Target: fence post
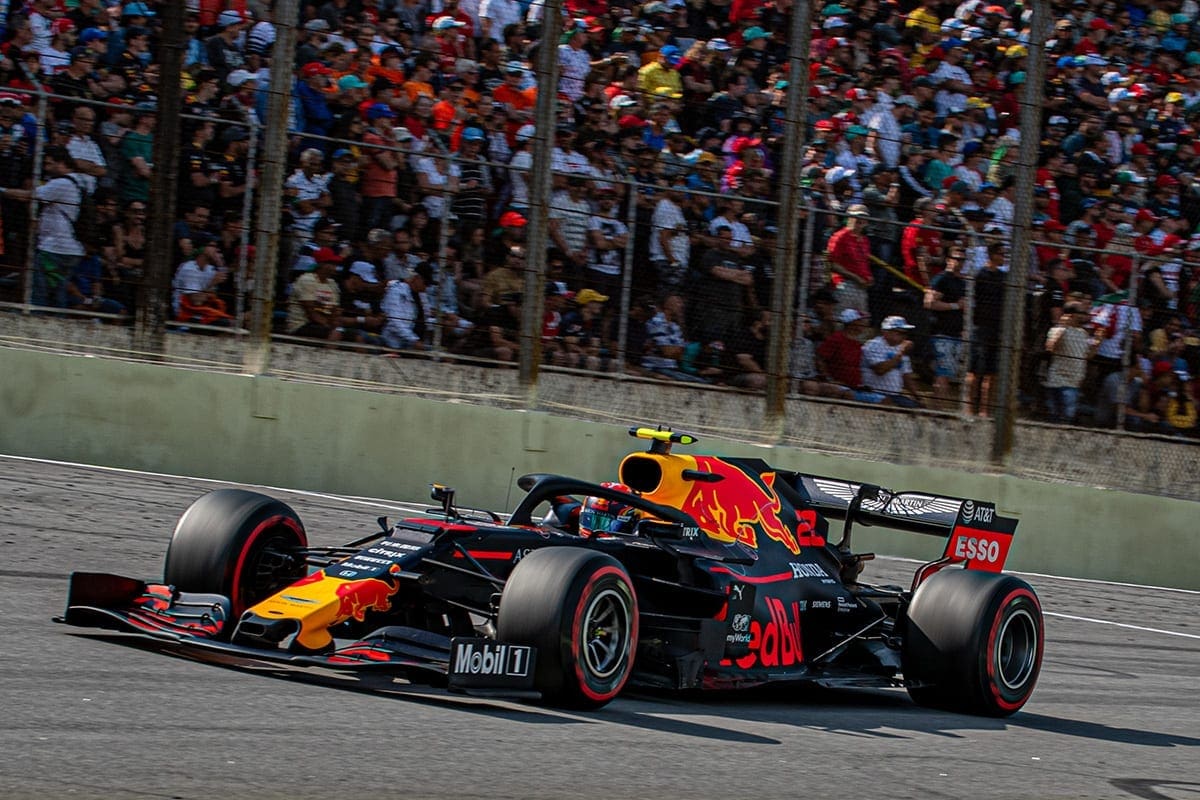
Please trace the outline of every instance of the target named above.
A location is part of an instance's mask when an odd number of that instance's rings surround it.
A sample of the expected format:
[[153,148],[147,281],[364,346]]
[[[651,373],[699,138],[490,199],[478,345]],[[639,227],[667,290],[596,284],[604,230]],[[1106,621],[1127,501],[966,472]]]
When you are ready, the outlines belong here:
[[959,402],[958,417],[969,417],[970,405],[969,388],[967,376],[971,369],[971,360],[975,337],[974,332],[974,312],[976,289],[975,277],[977,273],[973,273],[966,277],[966,307],[963,314],[963,327],[960,335],[964,346],[960,349],[959,368]]
[[[1121,383],[1117,397],[1118,401],[1116,420],[1116,430],[1123,430],[1127,405],[1126,395],[1129,383],[1129,370],[1133,346],[1132,323],[1124,332],[1125,339],[1123,343],[1120,369]],[[1138,293],[1142,263],[1141,255],[1135,251],[1130,278],[1127,303],[1131,314],[1138,314]],[[1119,304],[1114,306],[1114,314],[1124,315],[1126,313]],[[1118,332],[1124,325],[1124,320],[1117,319]],[[1103,384],[1097,388],[1097,395],[1103,388]]]
[[[180,132],[182,126],[183,96],[180,90],[158,92],[152,155],[155,162],[150,175],[146,256],[142,284],[138,287],[133,336],[135,349],[144,353],[164,354],[166,347],[166,325],[171,306],[169,294],[175,268],[173,231],[176,218],[176,202],[178,190]],[[180,85],[184,53],[186,49],[184,30],[184,8],[182,3],[167,3],[162,10],[163,27],[160,45],[161,87],[172,89]]]
[[[27,267],[24,273],[23,312],[28,315],[31,311],[34,273],[38,268],[36,261],[38,237],[37,229],[39,222],[39,204],[35,193],[31,195],[28,218],[31,229],[28,239],[26,261]],[[47,124],[48,100],[46,93],[39,86],[38,91],[37,134],[35,138],[33,159],[32,186],[35,191],[41,182],[44,151],[48,128]]]
[[801,149],[804,145],[807,129],[806,111],[808,90],[811,4],[806,0],[793,0],[791,17],[789,70],[785,112],[785,135],[780,182],[781,191],[778,215],[779,234],[776,240],[771,306],[772,321],[767,350],[767,374],[764,431],[773,441],[779,441],[783,434],[787,392],[790,384],[788,361],[794,329],[794,315],[797,247],[800,230],[796,198],[800,193]]
[[627,205],[626,216],[627,238],[623,259],[622,280],[622,289],[618,327],[616,362],[616,375],[624,376],[630,307],[632,292],[632,280],[634,245],[636,228],[638,184],[635,177],[629,184],[623,184],[627,190]]
[[519,354],[519,384],[525,395],[526,408],[536,407],[537,379],[542,354],[541,339],[544,305],[544,288],[547,260],[549,213],[551,190],[551,151],[553,146],[557,113],[557,91],[559,71],[558,44],[561,31],[562,0],[544,0],[542,24],[536,64],[536,74],[538,89],[535,106],[535,132],[531,178],[526,270],[521,325],[521,346]]
[[[242,327],[245,316],[245,305],[249,266],[249,246],[253,212],[255,190],[257,186],[256,165],[259,129],[259,125],[254,115],[247,115],[247,122],[250,130],[250,134],[246,173],[247,184],[243,199],[242,218],[242,230],[240,238],[240,253],[237,278],[236,313],[237,327]],[[256,269],[255,280],[262,280]]]
[[251,332],[243,366],[244,371],[255,376],[268,372],[274,300],[277,279],[282,199],[286,167],[289,110],[292,91],[294,53],[299,10],[299,2],[276,3],[276,39],[272,51],[272,73],[268,88],[268,100],[266,116],[261,200],[258,211],[255,254],[256,276],[250,323]]
[[1030,245],[1034,182],[1045,90],[1045,45],[1049,23],[1050,9],[1046,0],[1032,0],[1031,34],[1029,38],[1028,74],[1021,102],[1019,157],[1016,175],[1016,198],[1011,256],[1005,295],[998,369],[995,413],[991,459],[996,464],[1003,464],[1011,450],[1019,384],[1020,358],[1025,326],[1024,312],[1031,252]]

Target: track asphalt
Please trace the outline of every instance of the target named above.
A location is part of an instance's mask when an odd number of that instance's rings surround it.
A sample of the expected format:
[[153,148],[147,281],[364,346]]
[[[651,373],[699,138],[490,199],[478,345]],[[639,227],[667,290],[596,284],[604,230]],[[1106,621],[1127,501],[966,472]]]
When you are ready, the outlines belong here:
[[[0,798],[29,798],[459,798],[804,798],[1124,798],[1200,800],[1200,593],[1028,575],[1047,612],[1045,658],[1038,687],[1024,711],[1003,721],[920,710],[901,691],[732,694],[694,698],[635,694],[594,713],[569,713],[513,702],[455,696],[432,690],[361,691],[318,679],[300,680],[197,663],[55,625],[50,618],[63,610],[68,572],[78,569],[157,579],[173,523],[192,500],[221,482],[0,457]],[[296,508],[316,545],[341,543],[373,528],[376,515],[395,514],[401,504],[255,487]],[[869,565],[863,580],[907,584],[915,564],[881,557]]]

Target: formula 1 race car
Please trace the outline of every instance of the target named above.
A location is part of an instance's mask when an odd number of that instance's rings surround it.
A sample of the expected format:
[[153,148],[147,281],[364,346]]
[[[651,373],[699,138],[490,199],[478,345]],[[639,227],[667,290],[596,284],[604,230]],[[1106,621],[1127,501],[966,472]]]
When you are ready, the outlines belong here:
[[[167,551],[161,584],[105,574],[74,572],[63,623],[135,632],[165,642],[170,649],[243,661],[376,674],[472,693],[539,694],[546,703],[594,709],[614,699],[627,685],[663,689],[730,689],[776,683],[806,683],[837,687],[900,687],[921,705],[990,716],[1012,715],[1028,701],[1038,676],[1043,652],[1043,618],[1038,598],[1027,582],[1002,572],[1017,522],[998,515],[992,503],[907,492],[770,468],[762,460],[673,453],[671,446],[696,443],[695,436],[663,429],[633,428],[631,435],[650,440],[649,450],[628,454],[619,465],[619,483],[597,484],[552,474],[524,475],[517,484],[527,493],[510,516],[456,506],[453,489],[434,485],[435,508],[424,516],[389,524],[342,547],[310,548],[302,522],[288,506],[262,494],[224,488],[202,496],[180,517]],[[875,586],[859,580],[865,563],[873,557],[850,548],[855,522],[948,537],[943,557],[918,567],[909,587]],[[840,537],[831,539],[830,519],[845,520]]]

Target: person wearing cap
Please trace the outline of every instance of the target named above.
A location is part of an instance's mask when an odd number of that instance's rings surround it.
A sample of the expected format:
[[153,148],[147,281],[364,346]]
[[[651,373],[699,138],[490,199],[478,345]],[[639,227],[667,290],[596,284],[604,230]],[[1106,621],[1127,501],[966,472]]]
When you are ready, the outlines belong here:
[[315,268],[311,271],[302,273],[293,283],[290,291],[286,329],[289,335],[331,341],[340,341],[345,330],[340,326],[341,310],[341,293],[335,277],[342,258],[329,247],[321,247],[313,253]]
[[49,46],[39,51],[42,72],[47,79],[67,68],[70,63],[71,57],[70,52],[76,41],[76,28],[73,22],[65,17],[59,17],[52,22],[51,27],[52,36]]
[[869,318],[864,314],[851,308],[836,312],[837,328],[825,336],[816,347],[816,362],[819,372],[829,378],[834,393],[844,396],[859,389],[862,383],[861,359],[863,346],[862,341],[868,329]]
[[216,33],[206,39],[204,43],[208,66],[217,72],[223,82],[230,73],[245,66],[246,61],[241,34],[244,26],[244,20],[237,10],[224,10],[217,16]]
[[[55,93],[63,96],[91,100],[104,96],[104,90],[100,81],[100,76],[96,74],[97,64],[97,55],[85,46],[75,46],[70,52],[69,64],[50,78],[49,83],[51,90]],[[61,120],[77,106],[70,103],[61,103],[55,111]]]
[[[897,209],[901,201],[901,190],[896,169],[885,162],[878,162],[870,173],[870,182],[862,189],[863,204],[868,210],[870,217],[865,233],[870,243],[872,255],[893,266],[897,260],[903,226],[899,224]],[[890,285],[890,281],[879,281]],[[880,277],[877,271],[874,276]]]
[[888,316],[881,322],[879,335],[873,338],[863,346],[861,367],[862,375],[862,390],[856,393],[856,399],[865,402],[881,403],[906,408],[924,407],[917,392],[917,386],[911,363],[910,354],[914,345],[908,334],[915,328],[903,316]]
[[591,288],[584,288],[575,295],[576,308],[565,314],[561,325],[563,350],[567,366],[596,371],[606,366],[609,351],[605,346],[607,338],[604,333],[604,308],[610,298]]
[[418,264],[406,280],[395,280],[388,284],[383,298],[382,309],[387,321],[382,330],[383,343],[388,347],[396,349],[421,349],[425,348],[428,329],[426,306],[427,290],[434,286],[434,273],[430,263],[422,261]]
[[458,165],[460,172],[458,190],[454,196],[451,209],[458,218],[460,237],[469,238],[474,230],[484,225],[488,207],[488,201],[492,195],[495,182],[487,159],[482,153],[487,134],[474,122],[462,129],[459,141],[459,152]]
[[870,243],[865,234],[868,223],[869,212],[864,204],[854,204],[849,207],[844,225],[830,237],[826,250],[827,261],[836,285],[835,291],[839,310],[851,308],[868,314],[868,291],[874,282],[870,261]]
[[133,200],[149,201],[149,182],[153,169],[154,132],[156,121],[154,105],[149,103],[139,103],[134,108],[134,125],[120,140],[119,150],[123,165],[118,171],[120,180],[118,187],[122,202],[127,203]]
[[364,228],[390,227],[391,220],[398,211],[398,180],[402,157],[392,149],[396,146],[395,125],[396,114],[387,103],[375,102],[366,109],[367,127],[362,137],[362,151],[360,181],[362,224]]
[[[1125,409],[1125,429],[1140,432],[1169,434],[1178,432],[1165,421],[1166,414],[1171,411],[1184,418],[1191,416],[1190,427],[1195,427],[1195,414],[1194,401],[1189,409],[1186,404],[1189,398],[1179,397],[1184,393],[1177,390],[1183,382],[1175,373],[1171,361],[1163,359],[1151,362],[1149,374]],[[1173,410],[1169,404],[1176,400],[1176,406]]]
[[330,38],[330,34],[332,29],[326,20],[319,18],[315,18],[305,22],[303,26],[298,32],[294,64],[298,71],[307,64],[319,61],[321,54]]
[[357,177],[359,158],[354,149],[346,147],[340,147],[331,154],[331,171],[327,187],[330,199],[327,215],[343,227],[347,240],[360,241],[367,228],[362,225],[363,217],[361,213],[363,201],[360,189],[361,179]]
[[560,72],[558,92],[566,97],[573,103],[579,101],[584,93],[586,76],[595,68],[605,66],[609,63],[607,58],[593,59],[586,48],[590,37],[587,24],[582,20],[567,20],[562,36],[562,40],[557,49]]
[[675,45],[666,45],[659,50],[654,60],[638,69],[638,87],[644,96],[655,96],[660,89],[665,89],[669,95],[683,95],[683,81],[679,69],[683,61],[683,52]]
[[944,117],[952,110],[965,110],[968,97],[973,91],[974,87],[970,74],[961,65],[966,49],[960,40],[950,40],[944,59],[930,77],[937,89],[934,100],[940,117]]

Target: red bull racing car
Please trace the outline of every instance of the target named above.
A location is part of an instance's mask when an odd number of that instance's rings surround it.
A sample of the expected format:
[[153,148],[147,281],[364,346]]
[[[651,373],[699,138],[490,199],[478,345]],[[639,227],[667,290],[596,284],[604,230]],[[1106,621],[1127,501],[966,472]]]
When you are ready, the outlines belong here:
[[[909,492],[771,468],[760,460],[671,452],[696,437],[664,429],[634,428],[629,433],[651,441],[649,449],[626,455],[618,469],[619,483],[596,484],[552,474],[526,475],[517,482],[527,494],[509,516],[455,506],[453,489],[433,487],[439,507],[418,518],[379,522],[379,529],[341,547],[310,548],[303,523],[287,505],[261,494],[223,488],[199,498],[181,516],[168,547],[162,582],[147,582],[108,574],[73,572],[64,623],[139,633],[193,656],[211,655],[225,661],[379,674],[463,692],[537,694],[546,702],[573,707],[600,708],[630,685],[671,690],[728,689],[792,682],[839,687],[904,687],[919,705],[1000,717],[1020,710],[1034,689],[1043,653],[1043,619],[1038,597],[1026,581],[1001,572],[1017,525],[989,503]],[[909,587],[873,585],[860,579],[871,554],[855,553],[850,542],[856,522],[947,537],[943,556],[917,568]]]

